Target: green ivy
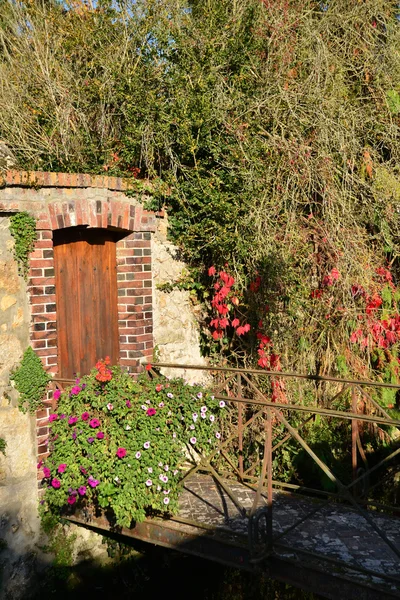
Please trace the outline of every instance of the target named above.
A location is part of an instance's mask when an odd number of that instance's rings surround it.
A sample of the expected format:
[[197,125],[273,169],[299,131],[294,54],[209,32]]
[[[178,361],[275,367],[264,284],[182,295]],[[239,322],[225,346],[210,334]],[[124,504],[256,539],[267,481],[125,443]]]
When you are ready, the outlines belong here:
[[0,452],[4,455],[6,454],[5,449],[6,451],[6,445],[7,447],[6,441],[2,438],[0,438]]
[[15,241],[13,249],[13,254],[18,266],[18,271],[20,275],[27,279],[29,268],[29,254],[33,251],[36,239],[37,239],[36,222],[34,218],[24,211],[15,214],[10,217],[10,232]]
[[18,368],[12,372],[10,378],[15,382],[15,386],[20,395],[19,400],[19,407],[22,412],[27,412],[34,413],[42,404],[50,378],[44,369],[41,360],[35,353],[31,347],[28,347],[24,353],[22,360]]

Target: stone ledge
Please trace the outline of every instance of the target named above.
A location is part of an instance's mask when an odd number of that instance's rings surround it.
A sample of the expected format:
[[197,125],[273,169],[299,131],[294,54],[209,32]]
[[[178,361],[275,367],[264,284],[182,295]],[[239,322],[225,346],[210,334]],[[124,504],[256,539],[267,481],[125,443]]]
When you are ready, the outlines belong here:
[[151,192],[153,188],[152,183],[148,180],[141,180],[118,177],[83,174],[71,173],[60,173],[36,171],[30,171],[8,170],[5,174],[3,180],[6,187],[24,186],[38,188],[44,187],[71,188],[99,188],[120,191],[124,191],[138,187],[138,192],[145,191]]

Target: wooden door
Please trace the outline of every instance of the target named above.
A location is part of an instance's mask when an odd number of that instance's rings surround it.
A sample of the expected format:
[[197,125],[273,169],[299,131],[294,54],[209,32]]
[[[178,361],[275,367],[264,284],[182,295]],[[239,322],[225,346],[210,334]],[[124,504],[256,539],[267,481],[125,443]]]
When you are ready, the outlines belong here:
[[110,356],[113,365],[118,361],[119,353],[116,259],[116,240],[112,233],[103,229],[91,229],[70,228],[54,232],[54,255],[57,313],[58,363],[60,377],[71,378],[76,374],[83,375],[89,373],[99,358]]

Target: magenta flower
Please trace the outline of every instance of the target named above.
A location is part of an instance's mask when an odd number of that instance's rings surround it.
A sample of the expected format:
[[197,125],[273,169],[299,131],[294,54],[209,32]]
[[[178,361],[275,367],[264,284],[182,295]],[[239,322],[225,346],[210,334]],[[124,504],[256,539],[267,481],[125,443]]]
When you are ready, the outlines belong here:
[[194,445],[194,443],[195,445],[197,441],[196,437],[191,437],[190,439],[190,443]]
[[163,501],[165,505],[168,505],[170,501],[169,497],[167,496],[166,496]]
[[49,468],[45,467],[44,469],[43,467],[43,473],[45,478],[49,478],[51,476],[51,472]]
[[37,464],[37,469],[40,469],[41,468],[43,464],[43,460],[39,460],[41,461]]
[[146,482],[146,486],[148,487],[152,486],[152,480],[150,479],[149,478]]
[[53,397],[56,401],[57,400],[59,399],[61,395],[61,391],[58,389],[56,389],[53,393]]
[[62,420],[66,418],[66,415],[65,414],[61,414],[59,418],[61,419],[59,420]]
[[91,476],[89,476],[88,481],[89,485],[93,488],[97,487],[99,485],[99,481],[95,479]]
[[156,415],[156,411],[155,408],[150,407],[146,412],[146,413],[148,416],[152,416]]
[[128,399],[126,402],[126,406],[129,408],[131,408],[131,406],[132,406],[130,401]]
[[52,422],[58,419],[58,415],[54,413],[55,414],[51,414],[49,417],[49,422]]
[[86,490],[87,490],[86,486],[82,486],[78,488],[78,491],[79,495],[84,496],[86,494]]
[[94,418],[89,423],[90,427],[95,428],[99,427],[100,425],[100,421],[98,419]]
[[124,458],[126,456],[127,452],[125,448],[121,447],[117,449],[116,455],[120,458]]
[[150,445],[150,441],[146,441],[143,445],[144,449],[149,449]]
[[99,431],[96,436],[98,440],[99,439],[103,439],[104,437],[104,432]]
[[81,419],[85,421],[87,421],[88,420],[90,416],[88,412],[84,412],[83,414],[82,412]]
[[92,444],[94,442],[95,438],[91,437],[90,437],[87,439],[88,443]]
[[70,395],[78,395],[81,390],[81,387],[80,387],[76,385],[77,386],[73,386],[71,390]]
[[77,436],[76,432],[73,432],[72,435],[72,439],[75,440],[76,440]]
[[74,496],[69,496],[67,499],[68,504],[73,505],[76,501],[76,497]]
[[68,424],[71,425],[75,424],[78,420],[78,418],[76,417],[70,417],[68,420]]
[[60,488],[61,484],[60,480],[56,479],[58,478],[53,478],[52,482],[51,483],[52,487],[56,489]]
[[67,467],[67,464],[60,464],[57,469],[58,473],[63,474]]
[[80,466],[80,470],[82,474],[86,475],[87,473],[87,471],[84,467]]

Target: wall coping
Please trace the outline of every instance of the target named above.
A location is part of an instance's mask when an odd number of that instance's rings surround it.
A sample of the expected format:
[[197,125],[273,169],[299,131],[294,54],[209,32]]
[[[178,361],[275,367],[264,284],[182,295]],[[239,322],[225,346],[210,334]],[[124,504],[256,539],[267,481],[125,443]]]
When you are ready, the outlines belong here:
[[129,178],[109,176],[71,173],[66,173],[35,171],[8,170],[2,175],[3,183],[3,187],[26,187],[39,188],[43,187],[72,188],[99,188],[120,191],[135,190],[136,187],[138,192],[145,191],[150,192],[154,189],[150,180],[140,180],[133,178]]

